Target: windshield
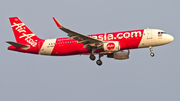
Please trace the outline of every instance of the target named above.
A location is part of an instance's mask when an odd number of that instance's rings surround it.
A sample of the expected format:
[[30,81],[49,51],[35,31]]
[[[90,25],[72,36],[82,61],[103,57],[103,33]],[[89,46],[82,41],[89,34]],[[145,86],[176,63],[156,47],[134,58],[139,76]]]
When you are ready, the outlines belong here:
[[166,32],[158,32],[158,34],[166,34]]

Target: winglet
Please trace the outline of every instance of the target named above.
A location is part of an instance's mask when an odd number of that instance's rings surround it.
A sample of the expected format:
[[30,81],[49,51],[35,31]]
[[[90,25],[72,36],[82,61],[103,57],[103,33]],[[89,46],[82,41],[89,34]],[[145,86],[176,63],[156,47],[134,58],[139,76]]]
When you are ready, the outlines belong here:
[[53,19],[55,22],[58,28],[59,26],[59,28],[63,26],[54,18],[56,17],[53,17]]

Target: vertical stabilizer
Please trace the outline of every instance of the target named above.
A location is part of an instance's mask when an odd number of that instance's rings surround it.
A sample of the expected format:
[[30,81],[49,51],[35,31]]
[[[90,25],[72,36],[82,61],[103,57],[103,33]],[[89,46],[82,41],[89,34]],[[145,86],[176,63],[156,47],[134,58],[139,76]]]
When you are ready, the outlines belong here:
[[13,30],[17,43],[23,44],[26,45],[31,45],[32,47],[36,47],[38,43],[39,40],[42,40],[36,36],[22,21],[17,17],[11,17],[9,18],[11,25],[11,26]]

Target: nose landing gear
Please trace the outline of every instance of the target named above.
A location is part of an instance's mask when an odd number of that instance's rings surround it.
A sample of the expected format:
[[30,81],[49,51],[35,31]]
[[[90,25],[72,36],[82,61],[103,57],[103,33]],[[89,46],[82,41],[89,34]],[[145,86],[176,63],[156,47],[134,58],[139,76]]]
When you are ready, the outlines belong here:
[[154,57],[155,54],[151,51],[153,51],[152,46],[149,46],[150,51],[151,53],[150,52],[151,57]]
[[149,54],[153,57],[154,57],[154,53]]

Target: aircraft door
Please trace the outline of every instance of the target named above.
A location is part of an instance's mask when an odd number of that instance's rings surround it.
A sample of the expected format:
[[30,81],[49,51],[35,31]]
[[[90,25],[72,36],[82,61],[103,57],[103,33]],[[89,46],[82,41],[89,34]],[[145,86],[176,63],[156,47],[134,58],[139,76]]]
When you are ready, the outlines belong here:
[[152,39],[152,30],[151,29],[147,29],[147,39]]

